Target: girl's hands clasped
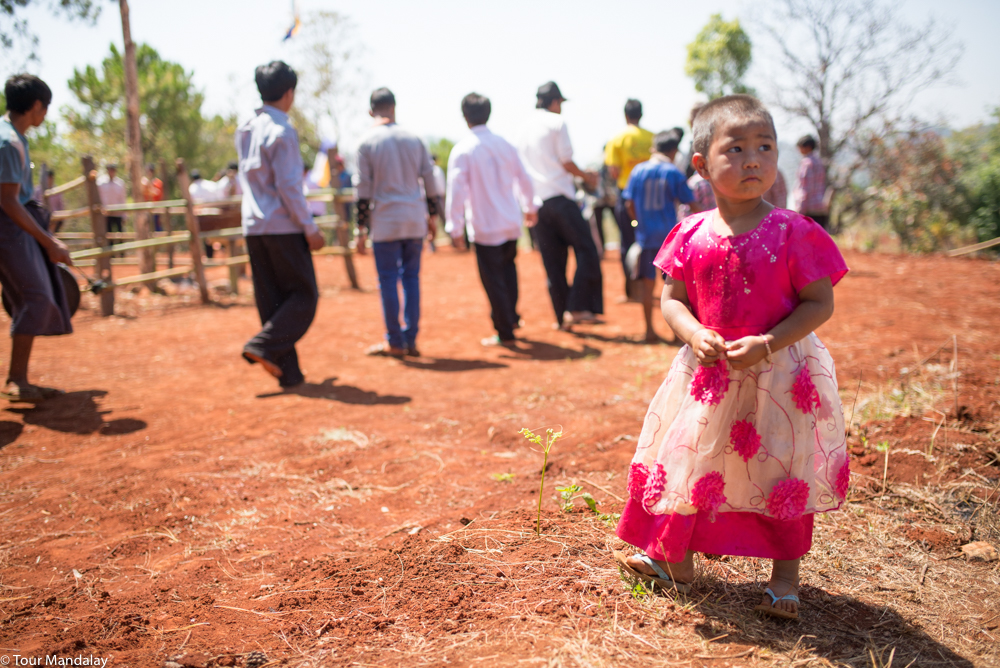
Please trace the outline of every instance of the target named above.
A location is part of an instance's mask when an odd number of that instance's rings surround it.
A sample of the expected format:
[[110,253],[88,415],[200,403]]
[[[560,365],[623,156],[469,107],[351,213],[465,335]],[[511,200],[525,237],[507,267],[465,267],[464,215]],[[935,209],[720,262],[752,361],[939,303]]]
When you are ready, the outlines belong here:
[[726,344],[726,356],[732,369],[737,370],[743,370],[751,367],[769,356],[769,349],[765,338],[760,335],[742,337]]
[[727,353],[726,343],[723,337],[716,332],[707,328],[702,328],[694,333],[690,338],[689,344],[698,359],[699,363],[705,366],[710,366],[716,363],[720,359],[727,359]]

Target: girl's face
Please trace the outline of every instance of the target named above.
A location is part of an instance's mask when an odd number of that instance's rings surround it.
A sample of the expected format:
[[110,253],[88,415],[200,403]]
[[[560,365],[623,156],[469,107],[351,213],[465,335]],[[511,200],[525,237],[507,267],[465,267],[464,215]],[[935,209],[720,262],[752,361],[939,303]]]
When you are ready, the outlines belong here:
[[696,154],[694,165],[701,175],[710,181],[717,194],[732,200],[749,200],[763,195],[773,184],[776,178],[778,155],[775,136],[770,124],[765,122],[734,119],[722,124],[716,131],[710,145],[707,157]]

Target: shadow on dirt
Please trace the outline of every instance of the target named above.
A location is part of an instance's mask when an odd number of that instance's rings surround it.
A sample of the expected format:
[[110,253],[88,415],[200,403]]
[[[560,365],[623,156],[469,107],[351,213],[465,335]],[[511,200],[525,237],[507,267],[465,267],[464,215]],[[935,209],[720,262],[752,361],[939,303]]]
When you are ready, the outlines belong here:
[[20,435],[23,429],[23,425],[18,422],[4,420],[0,422],[0,449],[14,442]]
[[[477,360],[464,360],[443,358],[421,358],[416,360],[408,359],[401,360],[404,365],[411,368],[425,370],[443,372],[458,372],[491,369],[508,368],[509,365],[500,363]],[[424,359],[428,359],[431,361],[424,361]]]
[[[104,435],[120,435],[132,433],[147,428],[147,423],[139,419],[125,418],[105,421],[104,416],[110,414],[110,410],[100,411],[95,400],[108,394],[102,389],[70,392],[35,405],[29,405],[6,408],[8,412],[22,415],[24,423],[41,426],[59,432],[83,435],[97,433]],[[6,440],[7,433],[6,428],[0,432],[0,444]]]
[[318,384],[306,382],[292,388],[287,388],[282,391],[256,395],[258,399],[262,399],[288,395],[296,395],[313,399],[321,399],[349,404],[364,405],[396,405],[408,403],[413,400],[409,396],[380,395],[373,391],[366,391],[350,385],[334,385],[337,377],[330,377]]
[[[860,659],[866,665],[943,665],[972,668],[974,664],[932,638],[889,606],[873,606],[848,596],[831,595],[816,587],[804,586],[801,593],[803,604],[798,622],[759,616],[751,611],[761,600],[760,587],[751,583],[735,585],[715,582],[703,593],[705,602],[694,604],[710,620],[695,627],[696,633],[706,639],[720,638],[712,646],[717,659],[743,657],[762,646],[783,653],[796,645],[838,665]],[[733,622],[744,629],[744,633],[725,634],[732,631]],[[723,607],[706,601],[726,600]]]
[[639,335],[632,337],[623,335],[613,336],[606,336],[594,333],[573,331],[572,334],[578,338],[598,341],[604,343],[608,343],[632,345],[643,346],[664,344],[668,346],[679,348],[684,344],[677,339],[673,341],[662,340],[657,344],[650,344],[646,343],[643,336]]
[[599,349],[584,345],[583,350],[577,350],[560,346],[554,344],[526,339],[518,339],[516,348],[508,349],[515,355],[501,355],[505,359],[530,359],[542,361],[561,361],[569,359],[598,358],[603,352]]

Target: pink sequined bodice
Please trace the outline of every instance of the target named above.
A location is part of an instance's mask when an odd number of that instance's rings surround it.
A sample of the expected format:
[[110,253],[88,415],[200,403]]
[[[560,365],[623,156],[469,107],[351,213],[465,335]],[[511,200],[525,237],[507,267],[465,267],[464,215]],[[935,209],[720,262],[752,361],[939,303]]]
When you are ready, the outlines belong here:
[[730,237],[722,237],[712,228],[717,209],[687,217],[673,229],[657,255],[654,264],[675,280],[684,281],[694,316],[704,325],[730,339],[767,332],[792,312],[800,303],[798,292],[807,285],[828,275],[835,285],[849,270],[832,238],[814,221],[795,212],[783,209],[774,209],[750,232]]

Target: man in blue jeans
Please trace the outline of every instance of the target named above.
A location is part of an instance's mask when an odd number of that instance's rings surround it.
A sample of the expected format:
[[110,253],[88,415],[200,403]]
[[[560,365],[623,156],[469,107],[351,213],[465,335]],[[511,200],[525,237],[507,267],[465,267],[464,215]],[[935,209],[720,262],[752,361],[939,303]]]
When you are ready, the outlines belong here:
[[[420,305],[419,277],[421,253],[425,236],[433,238],[437,228],[428,216],[439,216],[444,210],[433,174],[433,164],[428,150],[420,139],[395,124],[395,97],[388,88],[381,88],[371,93],[370,112],[376,123],[363,138],[358,151],[358,224],[370,230],[379,282],[386,330],[386,340],[369,348],[367,354],[401,358],[405,355],[417,356],[416,339],[419,329]],[[399,282],[403,292],[403,327],[399,321]],[[421,193],[421,179],[426,193],[426,202]]]

